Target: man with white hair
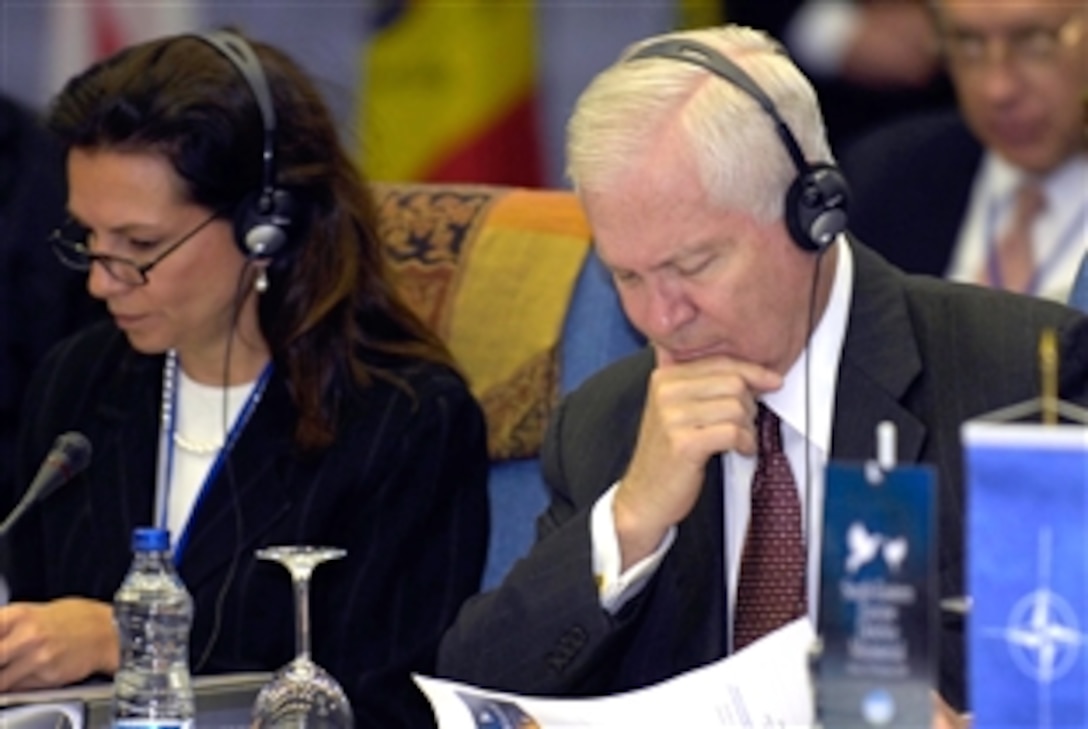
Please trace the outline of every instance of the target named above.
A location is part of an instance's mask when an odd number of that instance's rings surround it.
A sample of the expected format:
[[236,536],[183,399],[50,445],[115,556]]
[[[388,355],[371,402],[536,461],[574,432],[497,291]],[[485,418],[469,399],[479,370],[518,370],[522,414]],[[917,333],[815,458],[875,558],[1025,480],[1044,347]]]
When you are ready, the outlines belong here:
[[[552,502],[538,521],[538,542],[495,591],[470,599],[440,647],[440,674],[495,689],[545,695],[597,695],[644,687],[721,658],[767,631],[814,611],[819,590],[819,505],[823,503],[823,466],[831,459],[862,460],[873,456],[875,426],[886,419],[898,426],[900,463],[931,463],[938,473],[940,598],[964,594],[962,421],[988,410],[1034,396],[1037,380],[1036,350],[1041,329],[1070,327],[1079,317],[1063,306],[1001,292],[905,275],[845,233],[849,191],[831,158],[817,101],[807,80],[768,36],[748,28],[730,26],[657,37],[635,45],[591,83],[577,104],[568,129],[569,172],[594,230],[597,252],[611,271],[626,313],[650,343],[647,349],[607,368],[566,399],[552,423],[543,459]],[[957,710],[965,707],[963,630],[947,625],[941,635],[939,693]],[[763,521],[783,518],[792,535],[767,546]],[[790,563],[750,565],[761,548]],[[785,597],[772,608],[752,604],[767,590]],[[763,496],[773,493],[780,509],[768,509]],[[942,701],[942,721],[955,720]],[[752,615],[774,618],[756,626]]]

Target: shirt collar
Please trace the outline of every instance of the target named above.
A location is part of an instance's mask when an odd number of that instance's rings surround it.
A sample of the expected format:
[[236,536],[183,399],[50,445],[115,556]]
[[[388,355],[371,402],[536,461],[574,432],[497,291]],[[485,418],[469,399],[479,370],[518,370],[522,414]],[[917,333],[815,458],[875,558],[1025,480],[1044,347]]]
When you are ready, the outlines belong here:
[[[810,339],[809,344],[787,372],[782,389],[762,396],[764,403],[777,413],[783,424],[800,434],[808,433],[807,440],[826,456],[830,451],[832,420],[839,364],[845,339],[854,279],[854,262],[851,248],[846,235],[841,235],[837,241],[838,254],[831,293],[827,305]],[[806,390],[808,395],[809,421],[806,429]],[[806,374],[806,359],[811,353],[811,364]]]
[[[1040,179],[1048,200],[1056,201],[1069,200],[1081,205],[1084,199],[1083,192],[1088,184],[1088,154],[1078,154],[1068,160],[1045,176]],[[985,155],[982,172],[986,181],[989,200],[1000,205],[1010,204],[1017,188],[1030,174],[1025,171],[1012,165],[991,151]]]

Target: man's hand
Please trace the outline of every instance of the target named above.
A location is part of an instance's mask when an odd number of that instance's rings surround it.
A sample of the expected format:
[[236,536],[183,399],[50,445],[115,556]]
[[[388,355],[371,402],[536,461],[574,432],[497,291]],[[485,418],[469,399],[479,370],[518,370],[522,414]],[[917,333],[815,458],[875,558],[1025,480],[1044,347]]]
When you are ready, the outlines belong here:
[[57,687],[79,681],[96,672],[114,673],[119,660],[119,642],[110,604],[79,598],[65,598],[46,603],[15,603],[0,608],[0,692]]
[[857,32],[843,60],[843,75],[856,82],[873,87],[909,88],[923,86],[935,76],[940,66],[939,45],[933,23],[923,2],[884,1],[859,4],[860,22]]
[[970,729],[971,723],[970,716],[959,714],[944,701],[939,694],[934,693],[934,699],[935,709],[934,714],[933,729]]
[[648,394],[634,455],[615,495],[613,510],[624,570],[648,555],[658,546],[669,528],[683,519],[693,508],[701,488],[706,462],[715,454],[733,451],[753,456],[756,450],[755,420],[757,395],[780,388],[783,379],[776,373],[758,365],[716,356],[684,363],[660,363],[651,376]]

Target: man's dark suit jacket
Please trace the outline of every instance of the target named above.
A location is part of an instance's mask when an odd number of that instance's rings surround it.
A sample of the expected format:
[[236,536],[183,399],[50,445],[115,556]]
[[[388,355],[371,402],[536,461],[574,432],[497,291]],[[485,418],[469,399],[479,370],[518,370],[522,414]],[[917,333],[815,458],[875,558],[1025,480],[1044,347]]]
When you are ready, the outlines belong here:
[[[676,540],[646,589],[614,617],[601,608],[592,570],[589,514],[597,498],[624,473],[635,443],[653,358],[647,350],[605,369],[567,399],[552,424],[545,452],[545,471],[552,502],[538,522],[538,542],[495,591],[471,599],[445,637],[439,655],[439,674],[498,689],[545,695],[599,695],[646,686],[722,657],[726,653],[722,478],[719,458],[711,460],[702,494],[690,515],[680,523]],[[1046,326],[1071,325],[1078,313],[1053,303],[922,277],[908,277],[862,246],[854,244],[856,279],[838,379],[831,450],[833,459],[872,459],[876,424],[889,419],[898,427],[899,461],[933,463],[939,478],[940,596],[962,596],[964,587],[963,550],[964,506],[959,425],[972,416],[1038,395],[1037,356],[1039,331]],[[963,706],[964,649],[962,630],[950,625],[942,632],[940,690],[954,705]]]
[[[317,454],[301,455],[291,442],[297,415],[284,378],[275,373],[225,466],[195,508],[179,570],[196,603],[191,642],[192,667],[196,673],[278,669],[294,657],[294,621],[289,575],[281,565],[256,559],[254,550],[270,545],[309,544],[345,547],[346,558],[320,566],[314,575],[311,600],[313,657],[341,682],[353,703],[358,727],[433,727],[430,709],[409,678],[409,671],[433,672],[437,642],[464,600],[478,590],[485,558],[488,528],[486,435],[482,413],[461,378],[438,365],[385,362],[386,367],[414,389],[413,395],[385,380],[341,397],[341,429],[333,446]],[[30,391],[31,417],[22,430],[19,468],[26,484],[58,434],[75,429],[88,436],[95,450],[89,468],[29,512],[14,536],[13,598],[32,601],[77,595],[110,602],[131,561],[130,533],[152,519],[164,357],[136,354],[110,321],[63,341],[46,360]]]
[[982,159],[983,149],[956,111],[914,116],[878,129],[849,146],[838,160],[850,184],[849,230],[904,271],[940,276],[947,272],[968,205],[971,188]]

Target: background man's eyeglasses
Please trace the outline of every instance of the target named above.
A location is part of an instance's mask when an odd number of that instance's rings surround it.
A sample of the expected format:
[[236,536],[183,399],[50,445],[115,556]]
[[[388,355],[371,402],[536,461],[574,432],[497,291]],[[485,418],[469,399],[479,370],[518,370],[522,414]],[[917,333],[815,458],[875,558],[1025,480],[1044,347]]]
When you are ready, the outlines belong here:
[[1000,36],[989,36],[951,29],[943,35],[944,50],[953,70],[974,71],[989,68],[995,59],[1025,70],[1040,70],[1053,65],[1066,50],[1079,42],[1083,32],[1083,17],[1077,13],[1055,27],[1036,26],[1022,28]]
[[68,219],[50,235],[49,240],[55,254],[64,265],[77,271],[89,271],[94,263],[99,263],[111,277],[127,285],[134,286],[142,286],[148,284],[148,273],[163,260],[197,234],[219,216],[220,212],[215,212],[196,226],[149,261],[142,263],[123,257],[106,254],[93,253],[89,247],[90,230],[73,219]]

